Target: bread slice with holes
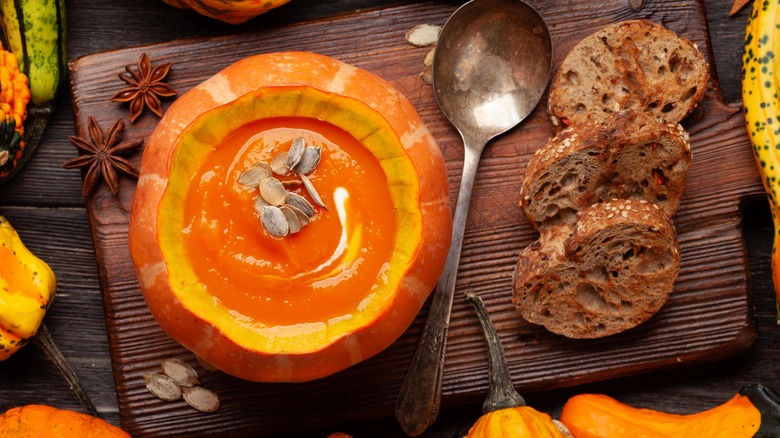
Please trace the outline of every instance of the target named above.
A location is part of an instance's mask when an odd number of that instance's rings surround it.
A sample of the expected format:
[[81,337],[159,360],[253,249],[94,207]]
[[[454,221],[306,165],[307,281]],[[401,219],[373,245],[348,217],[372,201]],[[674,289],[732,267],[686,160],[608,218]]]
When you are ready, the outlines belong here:
[[600,120],[591,119],[564,129],[538,150],[528,163],[522,184],[520,205],[529,221],[537,228],[552,224],[573,223],[576,213],[592,204],[615,198],[622,198],[655,202],[671,217],[677,209],[684,191],[686,174],[692,158],[688,134],[679,124],[666,124],[656,121],[651,114],[629,111],[608,114]]
[[541,325],[551,331],[571,338],[597,338],[614,334],[635,327],[650,318],[663,306],[671,292],[680,267],[680,255],[673,225],[659,205],[643,201],[615,200],[591,206],[579,213],[575,224],[554,225],[543,229],[539,240],[525,249],[521,254],[513,278],[513,303],[525,320]]
[[705,93],[709,77],[709,67],[702,54],[694,44],[662,26],[647,20],[628,20],[604,28],[580,41],[568,54],[553,79],[548,100],[548,112],[554,124],[562,128],[590,118],[600,118],[610,113],[627,109],[651,113],[663,123],[677,123],[686,117],[702,99]]

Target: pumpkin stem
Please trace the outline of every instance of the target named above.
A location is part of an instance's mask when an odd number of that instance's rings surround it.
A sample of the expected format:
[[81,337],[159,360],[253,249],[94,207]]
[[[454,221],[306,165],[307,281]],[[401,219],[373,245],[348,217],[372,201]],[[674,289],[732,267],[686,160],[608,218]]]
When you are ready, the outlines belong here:
[[97,410],[92,402],[81,386],[74,372],[52,339],[45,323],[41,323],[36,335],[33,338],[33,343],[38,346],[55,365],[79,398],[87,413],[95,417],[99,417]]
[[523,398],[514,388],[506,361],[504,351],[500,341],[481,298],[472,292],[466,292],[466,297],[471,301],[475,308],[485,337],[488,351],[489,377],[489,390],[488,395],[483,405],[483,412],[487,413],[502,409],[526,406]]

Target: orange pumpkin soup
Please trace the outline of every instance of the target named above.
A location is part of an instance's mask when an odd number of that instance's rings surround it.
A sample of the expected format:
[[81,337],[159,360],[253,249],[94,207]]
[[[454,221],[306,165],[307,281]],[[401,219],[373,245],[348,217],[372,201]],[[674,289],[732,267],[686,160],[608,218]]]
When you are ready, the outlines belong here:
[[[192,177],[184,199],[184,227],[181,240],[194,272],[209,294],[231,311],[271,326],[284,326],[316,321],[327,322],[350,317],[370,300],[372,290],[388,266],[395,243],[396,218],[385,174],[376,157],[347,132],[331,124],[310,118],[278,117],[251,122],[233,132],[211,151]],[[298,233],[282,238],[273,238],[265,232],[253,207],[258,191],[237,183],[238,175],[259,161],[269,162],[279,152],[288,150],[293,139],[303,137],[308,145],[321,146],[322,158],[315,171],[308,175],[328,209],[317,207],[311,223]],[[303,186],[287,189],[310,199]],[[283,181],[297,179],[294,174],[276,177]]]

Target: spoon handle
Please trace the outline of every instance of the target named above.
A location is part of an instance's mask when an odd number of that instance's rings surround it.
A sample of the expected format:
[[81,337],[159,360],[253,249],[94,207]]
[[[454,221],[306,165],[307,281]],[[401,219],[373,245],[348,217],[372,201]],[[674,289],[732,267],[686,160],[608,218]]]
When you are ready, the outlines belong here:
[[444,357],[452,305],[467,215],[481,153],[484,147],[470,147],[466,144],[462,177],[453,222],[452,239],[444,269],[435,289],[431,305],[424,329],[396,403],[395,414],[403,430],[410,436],[416,436],[425,431],[436,418],[439,410],[442,382]]

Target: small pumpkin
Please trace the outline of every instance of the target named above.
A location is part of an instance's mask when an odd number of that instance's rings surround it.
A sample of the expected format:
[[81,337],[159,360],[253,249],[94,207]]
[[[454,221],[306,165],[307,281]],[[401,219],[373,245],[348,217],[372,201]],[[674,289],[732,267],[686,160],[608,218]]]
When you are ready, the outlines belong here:
[[291,0],[163,0],[166,4],[183,9],[191,9],[205,16],[213,18],[231,24],[239,24],[247,21],[270,10],[285,4]]
[[603,394],[580,394],[569,399],[563,408],[561,420],[577,438],[642,437],[665,438],[684,437],[733,438],[767,438],[780,436],[780,395],[764,385],[749,385],[742,388],[732,399],[721,405],[706,411],[688,415],[678,415],[647,409],[633,408]]
[[27,117],[27,105],[31,98],[28,79],[26,75],[19,70],[18,60],[11,52],[4,50],[0,44],[0,95],[0,179],[10,174],[18,164],[25,146],[23,141],[24,129],[23,124]]
[[129,434],[101,419],[78,412],[67,410],[61,410],[50,406],[33,404],[9,409],[0,416],[0,438],[37,438],[41,437],[54,438],[130,438]]
[[469,292],[465,295],[474,305],[485,336],[488,352],[489,374],[489,394],[483,405],[484,413],[469,430],[466,438],[562,438],[571,436],[560,423],[556,423],[549,415],[526,405],[524,400],[513,386],[505,358],[503,348],[483,302],[480,297]]
[[7,359],[33,338],[41,325],[46,312],[54,297],[56,289],[56,281],[54,273],[48,265],[33,254],[24,244],[17,233],[5,217],[0,216],[0,361]]
[[[169,108],[146,144],[129,223],[130,252],[144,297],[156,321],[175,340],[224,372],[251,381],[307,381],[333,374],[374,355],[391,345],[411,324],[441,274],[451,238],[451,218],[446,170],[441,152],[411,103],[398,90],[376,75],[322,55],[303,52],[260,54],[237,62],[180,97]],[[266,234],[254,208],[258,202],[258,189],[241,185],[238,177],[259,162],[271,163],[280,152],[287,153],[298,136],[317,146],[322,155],[315,169],[300,186],[302,175],[279,176],[306,197],[307,180],[320,193],[324,207],[312,208],[311,223],[294,235],[278,238]]]

